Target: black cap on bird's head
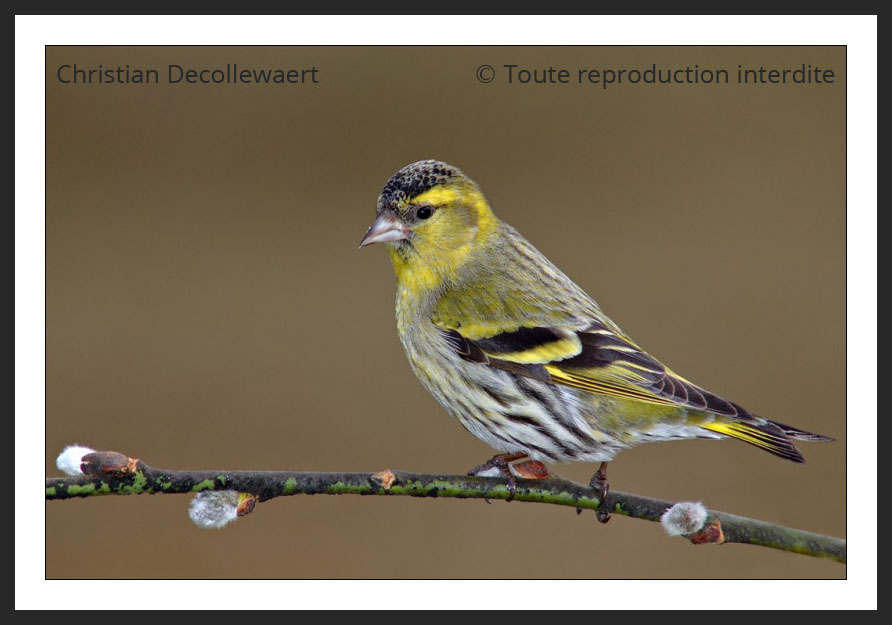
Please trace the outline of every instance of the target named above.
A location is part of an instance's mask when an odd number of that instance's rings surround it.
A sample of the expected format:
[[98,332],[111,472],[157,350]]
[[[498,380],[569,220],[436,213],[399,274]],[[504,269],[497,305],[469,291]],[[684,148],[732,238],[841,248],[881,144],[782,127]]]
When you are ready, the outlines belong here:
[[405,166],[390,178],[384,186],[377,200],[376,211],[378,216],[361,241],[360,247],[377,242],[392,243],[409,240],[415,230],[428,220],[443,203],[448,203],[443,195],[437,193],[437,189],[449,189],[454,192],[477,191],[476,185],[465,176],[458,168],[438,160],[423,160]]
[[384,186],[377,201],[377,213],[387,208],[396,209],[407,202],[435,187],[458,180],[466,179],[463,173],[457,168],[444,162],[433,160],[423,160],[405,166],[392,176]]

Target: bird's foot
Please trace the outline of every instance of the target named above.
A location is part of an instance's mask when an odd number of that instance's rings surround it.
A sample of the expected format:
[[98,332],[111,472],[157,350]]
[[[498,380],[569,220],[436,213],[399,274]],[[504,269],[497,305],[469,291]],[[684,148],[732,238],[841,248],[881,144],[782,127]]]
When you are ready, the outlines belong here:
[[518,463],[514,462],[526,458],[525,454],[521,453],[497,454],[486,462],[473,468],[468,472],[468,476],[500,478],[506,479],[509,493],[508,502],[513,499],[517,487],[516,478],[541,480],[549,477],[548,471],[544,464],[537,461],[529,460]]
[[590,480],[590,486],[598,492],[599,508],[595,511],[597,520],[601,523],[606,523],[610,520],[611,516],[607,505],[606,498],[609,491],[609,485],[607,479],[607,462],[602,462],[599,468]]

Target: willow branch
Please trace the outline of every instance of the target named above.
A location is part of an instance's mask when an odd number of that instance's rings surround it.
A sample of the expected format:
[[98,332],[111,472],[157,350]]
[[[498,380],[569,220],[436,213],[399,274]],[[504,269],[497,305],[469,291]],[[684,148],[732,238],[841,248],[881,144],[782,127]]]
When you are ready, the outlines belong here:
[[[556,476],[541,480],[518,479],[514,485],[501,478],[424,474],[404,471],[388,470],[375,473],[349,473],[266,471],[191,471],[158,469],[116,452],[96,452],[83,457],[82,476],[46,479],[46,501],[104,495],[197,493],[203,491],[232,490],[253,495],[254,500],[260,502],[282,496],[303,494],[408,496],[415,497],[443,497],[530,502],[567,506],[582,510],[598,510],[603,506],[612,513],[659,523],[662,514],[676,503],[612,490],[601,503],[597,490]],[[847,561],[845,540],[717,511],[709,510],[704,530],[685,537],[695,543],[739,543],[756,545],[843,562]]]

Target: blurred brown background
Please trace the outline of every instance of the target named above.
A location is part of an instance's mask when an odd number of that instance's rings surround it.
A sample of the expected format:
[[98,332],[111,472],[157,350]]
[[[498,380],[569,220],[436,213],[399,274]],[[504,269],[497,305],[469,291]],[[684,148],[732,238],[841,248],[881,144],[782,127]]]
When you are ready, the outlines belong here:
[[[808,463],[796,466],[737,442],[692,441],[647,445],[622,453],[610,467],[612,488],[664,498],[701,500],[711,507],[836,536],[845,536],[844,218],[845,214],[845,48],[456,47],[184,48],[47,48],[47,405],[46,475],[57,475],[54,456],[71,441],[125,452],[158,467],[372,471],[388,468],[461,474],[492,452],[448,417],[412,376],[397,338],[393,312],[394,278],[383,248],[357,250],[381,186],[400,166],[431,157],[455,163],[480,184],[497,211],[572,277],[640,344],[687,378],[768,417],[838,438],[832,445],[801,444]],[[169,496],[78,500],[47,503],[47,578],[180,577],[735,578],[844,577],[840,564],[748,546],[697,547],[666,536],[658,525],[616,516],[607,527],[565,508],[515,503],[397,498],[299,497],[275,499],[221,532],[200,530],[187,519],[188,498]],[[489,85],[475,80],[475,69],[482,64],[570,68],[650,67],[794,67],[808,63],[835,70],[835,85],[679,86],[506,85],[501,74]],[[54,73],[63,62],[86,67],[226,67],[319,67],[319,85],[62,85]],[[596,466],[578,464],[553,467],[562,475],[586,482]]]

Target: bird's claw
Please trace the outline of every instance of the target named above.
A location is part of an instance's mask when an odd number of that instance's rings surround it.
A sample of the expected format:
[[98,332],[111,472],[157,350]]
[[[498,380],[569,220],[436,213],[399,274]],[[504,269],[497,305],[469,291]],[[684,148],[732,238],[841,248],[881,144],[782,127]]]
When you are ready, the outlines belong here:
[[[496,478],[504,478],[506,481],[506,487],[509,494],[505,501],[512,501],[515,496],[517,488],[517,483],[515,473],[510,463],[526,456],[523,454],[500,454],[493,457],[486,462],[471,469],[468,473],[469,476]],[[520,466],[531,464],[541,466],[543,470],[545,465],[531,461],[527,461]],[[517,474],[521,477],[527,477],[523,471]],[[539,470],[534,465],[534,470]],[[547,478],[547,469],[545,473]]]
[[509,467],[509,463],[504,454],[493,457],[487,461],[470,469],[467,474],[468,476],[483,477],[508,477],[511,475]]
[[505,501],[508,502],[513,501],[516,493],[517,487],[516,479],[513,474],[509,474],[506,486],[509,494]]
[[611,517],[606,499],[609,491],[609,487],[606,470],[607,462],[602,462],[598,470],[591,479],[590,486],[598,493],[599,505],[598,509],[595,511],[597,520],[601,523],[607,523]]

